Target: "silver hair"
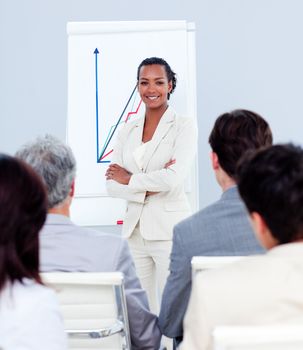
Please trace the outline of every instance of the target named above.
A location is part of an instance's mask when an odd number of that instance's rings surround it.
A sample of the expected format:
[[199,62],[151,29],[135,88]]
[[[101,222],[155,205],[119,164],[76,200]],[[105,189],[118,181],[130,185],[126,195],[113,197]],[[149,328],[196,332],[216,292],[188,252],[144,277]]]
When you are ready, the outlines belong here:
[[48,194],[48,207],[52,208],[64,202],[64,200],[68,197],[76,172],[76,161],[74,156],[70,147],[56,138],[50,135],[45,135],[47,136],[37,138],[35,141],[27,143],[17,151],[16,156],[32,166],[41,177],[46,186]]

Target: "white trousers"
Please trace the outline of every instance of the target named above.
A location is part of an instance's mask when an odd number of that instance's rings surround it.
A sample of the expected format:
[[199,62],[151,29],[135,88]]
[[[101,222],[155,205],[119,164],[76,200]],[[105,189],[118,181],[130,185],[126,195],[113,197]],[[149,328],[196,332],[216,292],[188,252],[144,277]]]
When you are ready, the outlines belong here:
[[159,313],[160,305],[162,294],[169,272],[170,255],[172,247],[172,241],[170,240],[158,241],[160,240],[147,240],[142,237],[139,229],[139,225],[137,225],[128,241],[135,265],[137,274],[142,286],[142,288],[146,290],[151,311],[158,315]]

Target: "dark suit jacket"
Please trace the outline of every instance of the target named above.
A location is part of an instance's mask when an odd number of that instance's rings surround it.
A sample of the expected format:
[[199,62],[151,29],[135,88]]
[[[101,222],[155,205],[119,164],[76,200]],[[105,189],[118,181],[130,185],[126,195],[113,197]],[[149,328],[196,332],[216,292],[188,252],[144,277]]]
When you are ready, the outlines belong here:
[[175,226],[174,231],[170,267],[170,274],[167,281],[162,298],[162,302],[159,319],[160,328],[163,334],[171,338],[176,338],[181,342],[183,335],[183,320],[188,303],[192,284],[191,260],[193,256],[213,256],[246,255],[264,253],[264,251],[257,241],[250,225],[247,212],[235,186],[224,192],[218,201],[202,210]]

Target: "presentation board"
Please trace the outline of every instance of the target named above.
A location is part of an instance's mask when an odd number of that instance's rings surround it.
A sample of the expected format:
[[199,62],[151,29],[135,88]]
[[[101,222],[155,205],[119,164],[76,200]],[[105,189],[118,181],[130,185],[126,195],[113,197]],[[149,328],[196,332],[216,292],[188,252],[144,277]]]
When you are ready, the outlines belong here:
[[[67,23],[68,43],[68,100],[67,141],[73,150],[77,161],[76,191],[71,213],[73,221],[81,225],[112,225],[123,219],[126,204],[124,200],[109,197],[106,192],[105,171],[110,163],[116,136],[126,123],[144,117],[144,106],[136,89],[137,67],[144,58],[155,56],[164,58],[177,74],[177,87],[169,103],[179,114],[196,120],[195,36],[195,24],[184,21],[132,21],[130,22],[71,22]],[[186,191],[193,211],[198,209],[198,195],[197,166],[196,161],[186,183]]]

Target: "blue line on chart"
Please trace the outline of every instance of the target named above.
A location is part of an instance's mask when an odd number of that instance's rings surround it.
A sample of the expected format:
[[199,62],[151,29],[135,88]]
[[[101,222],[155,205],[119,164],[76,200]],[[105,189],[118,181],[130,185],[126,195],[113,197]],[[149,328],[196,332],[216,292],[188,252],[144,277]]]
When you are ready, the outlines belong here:
[[[102,155],[105,151],[106,144],[110,136],[112,131],[116,124],[115,124],[111,126],[110,129],[110,130],[104,143],[104,145],[102,149]],[[134,105],[136,100],[136,98],[134,98],[133,101],[131,108],[132,111],[134,109]],[[120,121],[119,125],[124,123],[127,121]]]
[[133,96],[137,89],[137,84],[136,84],[125,106],[117,122],[114,127],[113,131],[110,134],[110,136],[108,136],[100,156],[98,158],[97,162],[99,163],[106,162],[110,162],[102,160],[102,158],[115,132],[122,119],[129,104]]
[[95,59],[95,82],[96,100],[96,137],[97,155],[97,164],[99,161],[99,108],[98,83],[98,56],[99,52],[97,47],[94,51]]

